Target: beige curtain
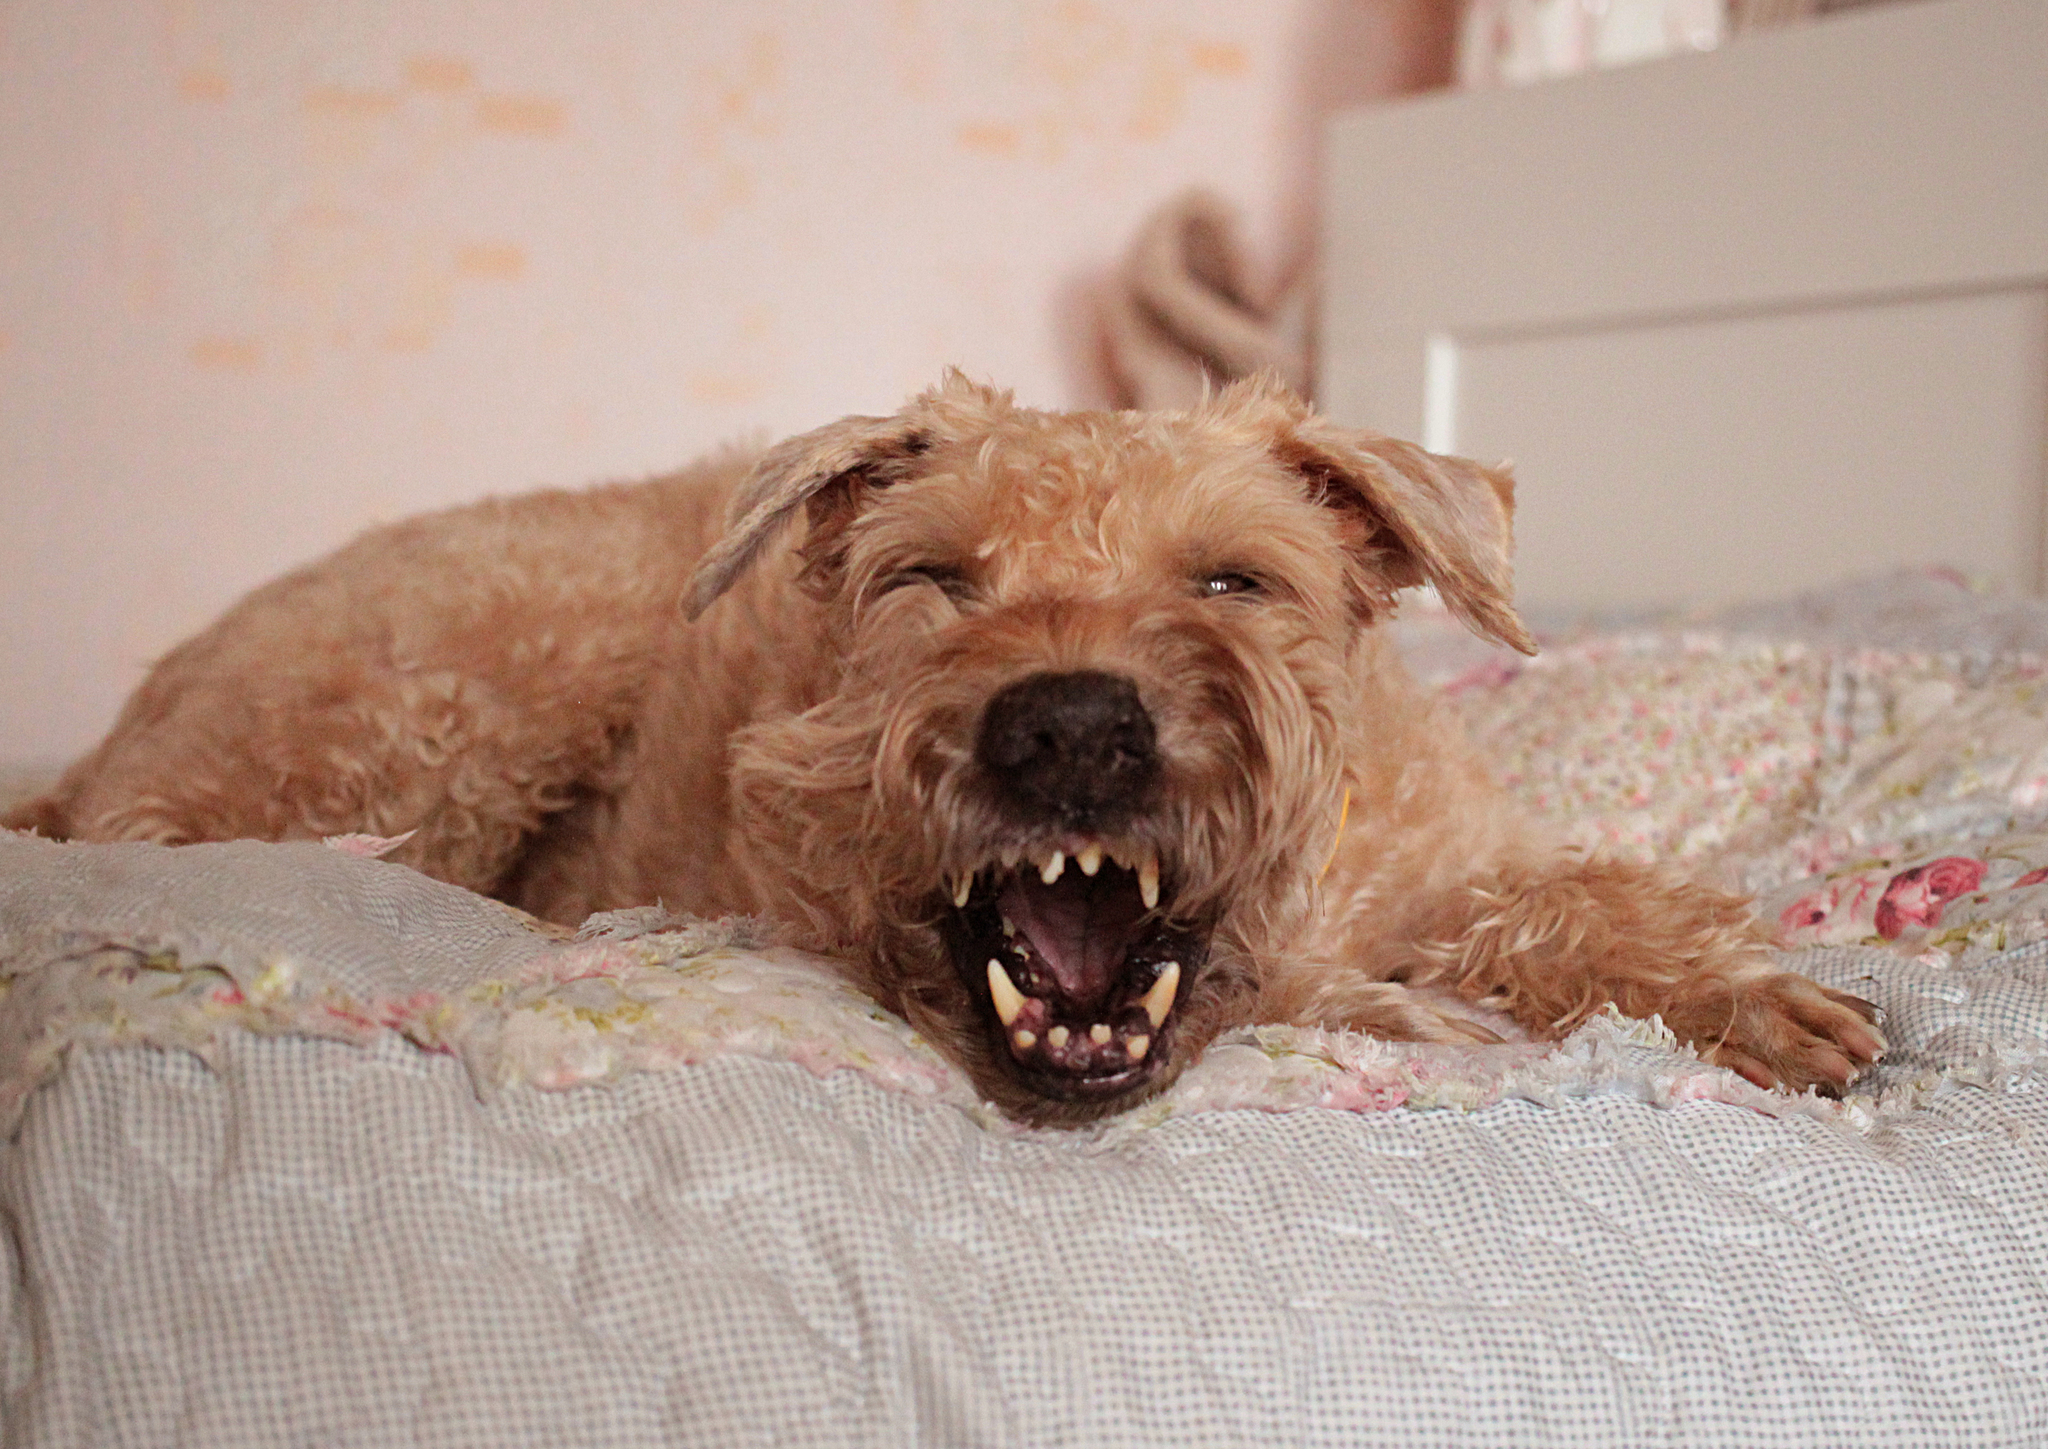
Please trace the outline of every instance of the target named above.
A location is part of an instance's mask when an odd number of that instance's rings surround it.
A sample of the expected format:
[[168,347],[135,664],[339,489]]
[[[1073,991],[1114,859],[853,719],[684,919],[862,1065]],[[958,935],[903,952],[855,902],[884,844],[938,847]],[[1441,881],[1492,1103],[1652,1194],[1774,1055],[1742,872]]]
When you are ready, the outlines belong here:
[[1194,188],[1170,199],[1146,219],[1104,294],[1099,314],[1108,370],[1120,405],[1147,408],[1182,408],[1198,402],[1209,387],[1262,370],[1271,370],[1305,393],[1308,386],[1309,295],[1306,274],[1285,280],[1266,295],[1255,292],[1235,210],[1215,193]]

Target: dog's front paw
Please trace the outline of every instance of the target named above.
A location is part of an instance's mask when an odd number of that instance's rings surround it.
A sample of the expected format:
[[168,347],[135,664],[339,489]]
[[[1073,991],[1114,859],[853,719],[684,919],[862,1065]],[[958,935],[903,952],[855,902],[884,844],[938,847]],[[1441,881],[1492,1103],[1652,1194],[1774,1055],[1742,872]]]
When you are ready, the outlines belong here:
[[1779,972],[1738,986],[1734,1019],[1722,1038],[1697,1042],[1705,1058],[1765,1088],[1782,1087],[1795,1091],[1813,1088],[1835,1096],[1883,1054],[1887,1043],[1878,1029],[1883,1013],[1872,1003],[1789,972]]

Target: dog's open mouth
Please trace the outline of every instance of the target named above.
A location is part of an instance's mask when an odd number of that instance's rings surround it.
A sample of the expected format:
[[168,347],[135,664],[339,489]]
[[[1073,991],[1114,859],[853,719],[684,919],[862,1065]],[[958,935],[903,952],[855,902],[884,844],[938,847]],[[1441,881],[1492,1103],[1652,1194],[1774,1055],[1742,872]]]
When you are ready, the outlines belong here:
[[1160,908],[1163,871],[1153,848],[1085,840],[960,876],[955,881],[944,931],[957,968],[990,1009],[1005,1055],[1026,1083],[1041,1094],[1062,1099],[1099,1099],[1128,1093],[1149,1079],[1166,1057],[1181,999],[1207,954],[1207,931],[1173,921]]

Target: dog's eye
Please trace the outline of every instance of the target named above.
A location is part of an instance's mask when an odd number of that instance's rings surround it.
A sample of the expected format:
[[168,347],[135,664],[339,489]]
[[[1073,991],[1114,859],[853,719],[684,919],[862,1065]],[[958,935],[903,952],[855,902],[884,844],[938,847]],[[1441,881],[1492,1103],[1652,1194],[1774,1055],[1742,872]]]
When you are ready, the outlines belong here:
[[1266,591],[1263,583],[1252,575],[1240,572],[1222,572],[1210,576],[1202,581],[1201,590],[1206,597],[1219,597],[1262,594]]
[[939,564],[924,564],[895,571],[880,580],[876,590],[878,594],[916,585],[931,585],[937,587],[949,597],[957,600],[965,596],[970,589],[966,575],[956,568]]

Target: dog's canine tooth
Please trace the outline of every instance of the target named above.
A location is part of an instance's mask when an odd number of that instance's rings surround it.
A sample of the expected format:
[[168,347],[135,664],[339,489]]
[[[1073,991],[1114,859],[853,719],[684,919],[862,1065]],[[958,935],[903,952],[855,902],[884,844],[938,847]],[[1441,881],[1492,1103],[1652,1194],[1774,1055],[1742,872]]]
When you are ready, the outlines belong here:
[[1145,847],[1143,857],[1138,866],[1139,887],[1143,903],[1147,910],[1156,908],[1159,900],[1160,888],[1160,876],[1158,860],[1155,852]]
[[987,966],[988,983],[996,1012],[1003,1026],[1007,1028],[1016,1020],[1026,1000],[999,961],[991,957]]
[[964,909],[970,896],[974,880],[972,873],[964,873],[955,881],[953,889],[953,901],[956,909]]
[[1104,855],[1104,849],[1100,842],[1091,841],[1076,854],[1075,860],[1085,876],[1094,877],[1099,871]]
[[1112,1029],[1106,1023],[1097,1023],[1090,1027],[1089,1035],[1091,1040],[1098,1045],[1106,1045],[1112,1038]]
[[1053,884],[1063,875],[1066,857],[1063,852],[1055,849],[1039,868],[1042,882],[1048,886]]
[[1131,1037],[1126,1044],[1126,1049],[1131,1061],[1136,1062],[1142,1060],[1149,1050],[1150,1042],[1150,1037],[1142,1034]]
[[1064,1048],[1067,1044],[1070,1037],[1070,1030],[1065,1025],[1055,1025],[1048,1031],[1047,1038],[1050,1045],[1056,1049]]
[[1155,1031],[1162,1026],[1173,1005],[1181,975],[1179,962],[1169,961],[1164,965],[1156,982],[1143,997],[1142,1006]]

